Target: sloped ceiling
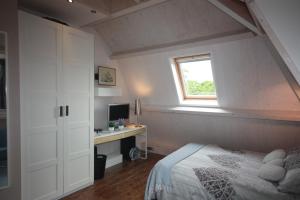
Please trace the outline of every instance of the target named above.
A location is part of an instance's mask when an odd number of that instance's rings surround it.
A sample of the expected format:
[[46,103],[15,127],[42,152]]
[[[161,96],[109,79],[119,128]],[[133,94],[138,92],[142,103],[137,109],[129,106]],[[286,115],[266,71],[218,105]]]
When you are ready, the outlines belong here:
[[192,42],[230,35],[248,31],[243,22],[217,6],[212,2],[219,2],[227,8],[236,13],[246,21],[253,24],[253,21],[249,13],[245,3],[238,0],[74,0],[71,4],[66,0],[19,0],[19,4],[21,8],[36,12],[43,15],[59,19],[75,27],[90,26],[95,28],[110,48],[113,55],[116,55],[138,51]]
[[250,23],[254,24],[254,22],[248,9],[246,4],[244,2],[237,0],[219,0],[219,2],[226,6],[233,11],[238,14]]
[[149,1],[150,0],[75,0],[94,9],[107,14],[112,14],[117,12],[139,4],[142,3]]
[[108,15],[110,12],[110,8],[111,10],[109,3],[111,2],[108,0],[96,0],[98,1],[94,0],[76,0],[76,2],[78,2],[91,8],[98,11]]
[[247,32],[246,28],[231,17],[221,11],[206,0],[170,0],[163,3],[117,18],[105,21],[102,23],[95,25],[95,29],[104,39],[112,51],[113,55],[146,49],[154,48],[192,41],[196,40],[200,40],[223,36],[236,33]]
[[113,13],[126,9],[126,8],[134,6],[140,3],[143,3],[148,1],[150,0],[108,0],[110,3],[110,12]]
[[105,13],[100,12],[94,13],[91,12],[91,7],[87,6],[76,1],[72,4],[67,2],[67,0],[50,0],[52,1],[46,0],[19,0],[19,7],[23,9],[38,13],[38,14],[58,19],[69,24],[73,26],[81,26],[85,24],[93,22],[106,17]]
[[[69,3],[67,0],[18,0],[19,6],[22,9],[31,11],[50,17],[58,19],[67,23],[74,26],[83,26],[101,20],[103,20],[118,12],[132,7],[137,6],[146,2],[150,2],[151,0],[73,0],[73,3]],[[154,3],[159,2],[159,0],[152,0]]]
[[289,69],[294,76],[300,86],[300,59],[299,55],[300,49],[300,24],[299,26],[300,15],[299,11],[300,7],[300,0],[281,1],[283,0],[272,0],[272,4],[267,0],[257,0],[253,1],[250,1],[249,5],[250,9],[254,12],[262,26],[266,32],[271,41],[289,68]]

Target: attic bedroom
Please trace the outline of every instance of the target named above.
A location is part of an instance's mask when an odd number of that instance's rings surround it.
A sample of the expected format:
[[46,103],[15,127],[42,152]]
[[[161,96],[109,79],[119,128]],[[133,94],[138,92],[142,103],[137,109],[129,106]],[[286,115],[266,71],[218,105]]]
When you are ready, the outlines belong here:
[[300,199],[300,27],[300,1],[294,0],[89,0],[3,0],[0,10],[0,200],[142,200],[296,200]]

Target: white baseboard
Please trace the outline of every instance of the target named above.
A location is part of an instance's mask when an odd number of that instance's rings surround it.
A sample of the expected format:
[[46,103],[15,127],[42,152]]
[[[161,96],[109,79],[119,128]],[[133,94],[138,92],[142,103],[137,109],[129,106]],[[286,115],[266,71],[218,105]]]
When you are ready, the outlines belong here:
[[90,186],[94,184],[94,180],[90,180],[92,181],[76,189],[64,194],[63,195],[56,198],[56,200],[58,200],[70,195],[78,191]]
[[105,168],[108,168],[121,163],[123,162],[123,155],[118,152],[110,154],[107,155],[107,159]]

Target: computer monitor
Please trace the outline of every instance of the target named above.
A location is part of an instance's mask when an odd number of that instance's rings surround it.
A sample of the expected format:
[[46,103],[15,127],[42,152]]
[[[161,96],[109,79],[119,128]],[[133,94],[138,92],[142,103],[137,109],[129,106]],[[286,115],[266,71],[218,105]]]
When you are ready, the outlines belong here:
[[116,121],[120,119],[123,119],[127,121],[129,120],[130,106],[130,104],[128,103],[124,104],[109,104],[108,107],[108,120],[111,121]]

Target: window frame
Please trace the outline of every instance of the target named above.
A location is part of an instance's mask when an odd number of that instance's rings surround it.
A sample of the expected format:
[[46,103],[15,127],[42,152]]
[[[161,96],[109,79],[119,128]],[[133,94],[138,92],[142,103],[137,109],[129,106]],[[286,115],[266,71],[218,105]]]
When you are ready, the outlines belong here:
[[[199,96],[193,95],[187,95],[185,88],[184,82],[181,70],[180,64],[183,63],[193,62],[200,61],[210,60],[212,64],[211,54],[209,53],[205,53],[207,54],[204,54],[188,56],[174,58],[174,62],[176,70],[177,78],[178,78],[181,91],[181,92],[183,96],[183,100],[217,100],[217,94],[215,95],[203,95]],[[211,63],[211,67],[213,79],[214,84],[215,84],[213,72],[213,67]]]

